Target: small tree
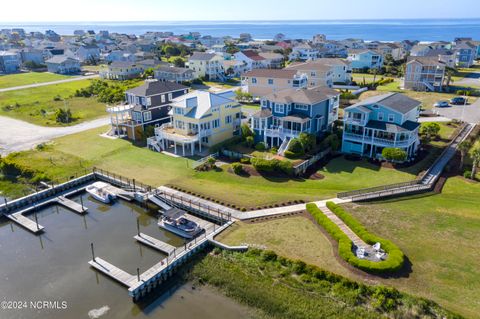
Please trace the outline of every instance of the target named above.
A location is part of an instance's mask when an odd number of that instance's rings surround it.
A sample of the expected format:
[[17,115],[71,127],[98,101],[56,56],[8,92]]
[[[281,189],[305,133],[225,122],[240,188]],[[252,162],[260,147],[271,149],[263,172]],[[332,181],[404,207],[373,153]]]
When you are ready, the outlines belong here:
[[254,137],[252,136],[247,136],[245,140],[245,144],[249,147],[252,147],[254,144]]
[[439,123],[430,122],[426,123],[421,126],[420,133],[424,138],[427,143],[431,141],[434,138],[438,136],[440,129],[441,129]]
[[264,151],[266,150],[266,146],[264,142],[260,142],[255,145],[255,149],[259,151]]
[[154,75],[154,69],[152,68],[148,68],[144,70],[143,76],[144,78],[153,77]]
[[301,143],[302,144],[305,151],[310,151],[314,149],[316,145],[316,139],[315,135],[307,133],[301,133],[298,138]]
[[403,150],[399,148],[387,148],[389,147],[382,149],[382,157],[386,160],[392,162],[404,162],[407,158],[407,153]]
[[292,153],[292,155],[298,157],[298,156],[302,156],[304,153],[304,148],[302,144],[299,139],[295,138],[291,140],[291,141],[288,148],[288,151]]
[[465,157],[472,146],[472,144],[470,141],[466,140],[465,140],[460,143],[459,142],[458,148],[460,152],[461,157],[460,162],[459,168],[460,170],[463,168],[464,162]]
[[72,120],[72,115],[70,109],[64,109],[58,108],[55,113],[55,117],[57,122],[67,124],[65,123],[70,123]]
[[242,138],[245,142],[247,138],[247,137],[251,136],[252,137],[255,135],[248,124],[242,124],[241,126],[241,130]]
[[172,61],[175,67],[185,67],[185,63],[184,59],[181,58],[181,57],[177,57]]
[[472,147],[470,151],[470,155],[473,161],[472,166],[471,179],[475,179],[477,168],[480,163],[480,142],[476,142],[474,146]]

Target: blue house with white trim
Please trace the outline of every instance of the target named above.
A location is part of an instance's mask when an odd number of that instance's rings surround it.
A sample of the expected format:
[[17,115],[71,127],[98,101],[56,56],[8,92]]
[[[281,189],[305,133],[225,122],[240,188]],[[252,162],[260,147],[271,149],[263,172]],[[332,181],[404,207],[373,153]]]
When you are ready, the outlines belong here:
[[394,147],[399,148],[407,152],[407,159],[410,160],[414,158],[420,144],[419,137],[419,126],[418,119],[420,110],[421,102],[413,99],[401,93],[390,93],[370,98],[346,108],[344,115],[344,129],[342,143],[342,152],[348,154],[355,154],[371,158],[382,158],[382,150],[386,147]]
[[338,119],[338,112],[340,92],[327,87],[313,87],[315,88],[289,89],[282,90],[265,96],[261,99],[261,110],[252,115],[251,128],[255,135],[255,142],[259,142],[263,141],[268,147],[280,146],[279,153],[286,149],[290,140],[297,137],[303,132],[320,136],[331,129],[334,121]]

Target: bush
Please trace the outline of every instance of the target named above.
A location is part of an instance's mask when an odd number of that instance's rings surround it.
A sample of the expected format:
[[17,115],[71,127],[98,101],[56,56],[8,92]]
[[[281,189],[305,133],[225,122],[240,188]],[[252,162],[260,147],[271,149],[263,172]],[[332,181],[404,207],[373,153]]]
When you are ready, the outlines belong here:
[[279,161],[278,164],[277,168],[282,172],[288,175],[293,175],[294,170],[293,168],[293,164],[289,161],[283,160],[285,161]]
[[465,170],[463,174],[464,178],[471,179],[472,176],[472,172],[469,170]]
[[324,139],[321,144],[322,148],[324,148],[324,149],[329,147],[333,150],[331,151],[337,151],[340,147],[340,143],[341,143],[339,138],[338,135],[332,133],[326,137]]
[[251,161],[249,157],[244,157],[240,159],[240,163],[245,164],[250,164]]
[[245,144],[249,147],[252,147],[254,143],[254,137],[252,136],[247,136],[245,140]]
[[304,147],[299,139],[295,138],[293,139],[292,139],[289,145],[288,150],[298,156],[300,156],[304,154]]
[[276,160],[278,159],[268,160],[260,158],[252,158],[251,160],[252,164],[257,171],[262,172],[272,173],[273,172],[278,172],[283,173],[288,175],[292,175],[293,173],[293,166],[291,162],[284,160],[285,161]]
[[55,115],[56,121],[59,123],[68,123],[72,122],[73,118],[70,109],[66,109],[66,110],[60,108],[56,110]]
[[241,135],[243,140],[246,141],[247,137],[251,136],[252,137],[255,135],[248,124],[242,124],[241,127]]
[[388,256],[386,260],[377,262],[357,258],[352,251],[352,243],[348,236],[319,209],[316,204],[310,203],[306,205],[307,210],[313,217],[339,244],[338,252],[343,259],[355,267],[370,272],[388,272],[397,271],[402,268],[404,261],[404,256],[402,251],[395,245],[389,241],[369,233],[365,229],[359,222],[347,213],[339,206],[331,202],[327,202],[327,207],[339,217],[344,222],[363,240],[367,243],[372,245],[379,241],[382,248],[387,252]]
[[407,152],[399,148],[395,148],[387,147],[382,150],[382,157],[386,160],[392,162],[404,162],[407,158]]
[[240,175],[243,171],[243,166],[239,163],[234,163],[231,165],[233,170],[235,174]]
[[316,136],[312,134],[301,132],[298,138],[303,147],[304,151],[308,152],[314,149],[316,145]]
[[266,146],[264,142],[260,142],[255,145],[255,149],[258,151],[264,151],[266,150]]

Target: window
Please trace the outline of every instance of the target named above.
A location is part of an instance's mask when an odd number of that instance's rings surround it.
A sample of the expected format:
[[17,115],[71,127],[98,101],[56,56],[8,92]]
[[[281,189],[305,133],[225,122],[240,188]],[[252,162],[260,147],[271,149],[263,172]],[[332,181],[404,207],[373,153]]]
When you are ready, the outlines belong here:
[[144,112],[143,117],[145,122],[147,121],[151,121],[152,119],[152,114],[149,110],[148,112]]
[[295,109],[298,110],[302,110],[307,111],[309,109],[308,105],[305,105],[295,104]]
[[165,95],[161,95],[161,103],[165,103]]
[[274,112],[275,111],[277,113],[285,114],[284,113],[285,109],[283,104],[275,104]]
[[388,117],[388,121],[390,122],[394,122],[394,114],[389,114]]
[[269,85],[273,85],[274,84],[274,80],[272,79],[268,79],[268,83]]
[[217,119],[213,121],[212,122],[212,128],[218,128],[220,125],[220,121],[221,120]]
[[287,112],[291,112],[291,104],[288,104],[287,107]]
[[172,99],[172,93],[169,93],[168,96],[168,101],[171,101]]
[[262,100],[262,104],[263,106],[267,106],[267,101],[266,100]]
[[175,120],[175,128],[182,129],[184,129],[184,123],[183,121]]
[[383,112],[379,112],[378,115],[378,119],[379,121],[383,121],[384,120],[384,116]]
[[133,117],[133,120],[137,122],[142,122],[142,116],[140,112],[134,112],[132,113]]
[[149,97],[147,97],[147,106],[151,106],[151,98]]
[[232,122],[232,115],[229,115],[225,117],[225,123],[228,124]]
[[257,83],[257,79],[256,78],[252,78],[252,84],[256,84]]
[[175,114],[182,115],[184,114],[184,109],[177,107],[175,109]]

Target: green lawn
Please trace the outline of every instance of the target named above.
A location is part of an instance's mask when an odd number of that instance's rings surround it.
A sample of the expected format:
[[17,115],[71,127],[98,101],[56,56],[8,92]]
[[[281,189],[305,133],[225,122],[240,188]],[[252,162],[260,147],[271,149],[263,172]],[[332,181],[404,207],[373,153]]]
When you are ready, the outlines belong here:
[[0,88],[6,88],[27,85],[31,84],[49,82],[66,79],[73,78],[73,76],[68,76],[45,72],[31,72],[27,73],[24,73],[5,75],[0,76]]
[[477,245],[480,240],[480,212],[478,208],[480,204],[480,184],[456,177],[448,179],[442,194],[427,194],[381,202],[348,204],[343,206],[364,224],[367,229],[396,243],[405,253],[412,265],[410,274],[396,278],[378,278],[372,281],[351,272],[339,263],[335,257],[333,248],[322,232],[308,220],[301,217],[280,219],[255,224],[239,223],[219,238],[224,242],[233,245],[246,243],[262,245],[290,258],[299,258],[322,268],[360,281],[390,285],[408,293],[434,300],[446,308],[474,319],[480,312],[480,304],[477,299],[480,288],[480,256]]
[[[55,126],[59,125],[55,120],[55,112],[58,108],[62,108],[66,107],[71,109],[73,116],[77,119],[70,124],[75,124],[82,121],[89,120],[102,116],[106,116],[105,104],[97,102],[95,98],[71,98],[77,89],[83,88],[89,85],[91,80],[81,80],[77,81],[33,88],[4,92],[0,93],[0,115],[8,116],[40,125],[49,126]],[[61,100],[54,100],[57,96]]]

